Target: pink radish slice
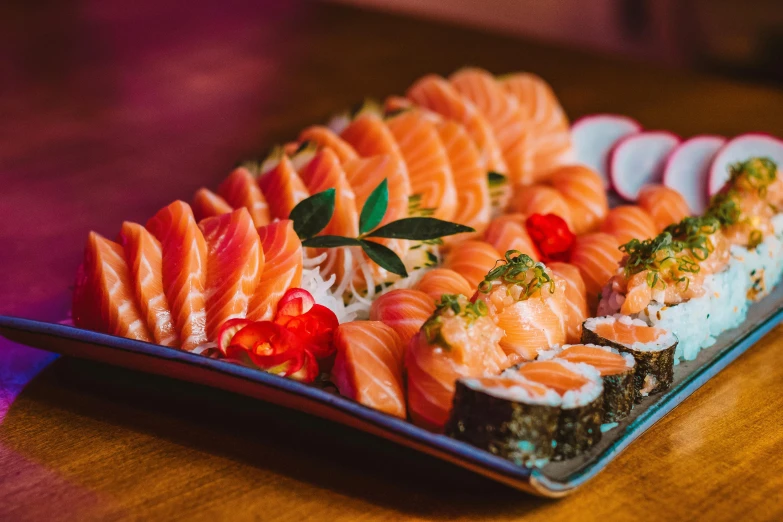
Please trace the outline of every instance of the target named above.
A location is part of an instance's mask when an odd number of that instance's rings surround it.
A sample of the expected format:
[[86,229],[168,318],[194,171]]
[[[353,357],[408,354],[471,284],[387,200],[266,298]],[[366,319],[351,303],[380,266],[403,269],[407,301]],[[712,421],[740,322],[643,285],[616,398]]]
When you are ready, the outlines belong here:
[[713,159],[710,169],[707,191],[710,197],[718,192],[729,179],[729,168],[732,164],[745,161],[754,157],[767,157],[776,163],[779,168],[783,168],[783,141],[773,136],[761,133],[751,133],[737,136],[726,143],[717,153]]
[[596,114],[583,117],[572,124],[571,131],[572,140],[576,161],[589,167],[601,175],[607,188],[609,187],[609,167],[608,160],[610,151],[617,141],[627,136],[641,132],[642,127],[637,121],[625,116],[609,114]]
[[620,196],[629,201],[635,201],[642,186],[651,183],[658,183],[662,181],[664,165],[669,154],[681,141],[679,137],[669,132],[663,131],[647,131],[632,135],[624,138],[615,145],[610,154],[610,178],[613,188]]
[[709,198],[705,188],[708,182],[711,165],[714,157],[718,151],[728,140],[720,136],[702,135],[693,137],[683,142],[673,150],[666,162],[663,178],[663,184],[679,192],[685,199],[692,213],[701,215],[705,210],[709,202]]

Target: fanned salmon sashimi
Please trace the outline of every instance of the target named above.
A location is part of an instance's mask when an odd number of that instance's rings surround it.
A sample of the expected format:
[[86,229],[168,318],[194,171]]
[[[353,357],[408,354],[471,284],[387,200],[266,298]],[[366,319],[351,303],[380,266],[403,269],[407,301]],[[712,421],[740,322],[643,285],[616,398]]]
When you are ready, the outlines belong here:
[[380,115],[370,111],[363,111],[358,114],[340,134],[341,139],[350,144],[360,157],[365,157],[381,155],[390,155],[398,159],[403,160],[401,151],[391,131]]
[[341,164],[349,160],[359,158],[358,154],[354,148],[329,128],[324,126],[316,125],[307,128],[302,131],[298,138],[301,143],[308,142],[315,143],[321,148],[326,148],[331,149],[338,158]]
[[590,310],[594,310],[597,304],[597,299],[601,289],[616,271],[623,254],[619,249],[620,244],[616,238],[609,234],[598,232],[577,237],[571,251],[570,263],[578,268],[585,284]]
[[90,232],[85,249],[84,258],[77,277],[73,306],[73,319],[76,326],[100,331],[113,335],[149,342],[153,340],[143,315],[137,304],[132,279],[120,245],[105,238],[94,232]]
[[248,307],[247,318],[254,321],[265,320],[272,320],[277,310],[277,305],[280,299],[288,289],[298,287],[301,283],[303,264],[303,249],[301,241],[294,230],[292,220],[281,220],[257,229],[265,259],[259,282],[254,293],[250,299]]
[[513,185],[527,185],[533,182],[533,173],[526,164],[528,116],[524,113],[515,97],[509,94],[497,80],[487,71],[477,68],[463,68],[451,75],[449,80],[456,90],[472,103],[483,115],[491,127],[501,151]]
[[524,224],[525,217],[521,214],[506,214],[493,219],[490,223],[484,235],[484,240],[492,245],[498,252],[503,254],[510,250],[516,250],[528,255],[535,261],[538,261],[540,257],[537,249],[530,237]]
[[370,309],[370,320],[380,321],[393,329],[400,337],[406,347],[411,339],[435,310],[435,302],[430,296],[421,291],[410,289],[396,289],[382,295],[374,300]]
[[566,324],[566,342],[571,343],[578,342],[581,338],[583,322],[589,315],[586,287],[584,281],[578,268],[571,264],[560,262],[551,262],[546,265],[553,273],[565,281],[566,286],[565,293],[567,307],[565,316]]
[[425,273],[414,287],[414,289],[423,292],[429,296],[433,303],[439,302],[443,294],[470,295],[475,291],[465,278],[455,271],[447,268],[435,268]]
[[591,346],[580,344],[575,344],[567,347],[555,355],[555,358],[564,360],[575,363],[584,363],[594,367],[600,372],[602,376],[615,375],[629,371],[629,363],[622,355],[610,349],[595,346]]
[[503,158],[502,151],[497,141],[491,126],[476,107],[459,93],[447,80],[436,75],[427,75],[419,80],[407,91],[406,96],[417,104],[446,118],[463,124],[473,140],[480,154],[481,166],[485,172],[490,171],[506,174],[508,169]]
[[335,332],[334,339],[337,353],[332,371],[333,381],[342,395],[349,397],[366,406],[402,418],[406,418],[406,407],[403,380],[404,343],[393,329],[379,321],[355,321],[341,324]]
[[445,258],[444,267],[453,270],[463,276],[472,288],[475,289],[488,273],[503,256],[490,244],[484,241],[472,240],[468,240],[457,244],[450,251]]
[[222,182],[218,189],[218,193],[231,207],[236,208],[244,207],[248,209],[256,227],[264,226],[269,223],[271,219],[269,207],[254,177],[248,169],[244,167],[238,167]]
[[489,190],[486,171],[482,166],[479,152],[467,131],[463,125],[454,121],[443,121],[435,125],[447,155],[453,178],[457,199],[457,205],[453,218],[453,222],[472,227],[477,231],[473,234],[463,234],[446,238],[446,243],[450,244],[458,240],[463,240],[483,233],[490,219],[491,208]]
[[518,373],[529,380],[542,384],[557,391],[561,396],[572,390],[578,390],[590,382],[588,378],[552,360],[543,360],[528,363],[523,365],[518,369]]
[[568,203],[559,191],[551,187],[544,185],[532,185],[528,186],[521,186],[516,189],[509,207],[514,212],[529,216],[533,214],[543,214],[541,215],[554,214],[560,216],[566,223],[571,230],[572,228],[572,217],[571,210]]
[[420,197],[421,208],[434,209],[434,218],[451,221],[456,213],[457,197],[454,180],[447,153],[438,133],[435,123],[422,111],[410,110],[389,118],[386,123],[397,143],[406,165],[412,194]]
[[207,245],[207,280],[205,293],[207,319],[206,330],[208,339],[216,341],[220,326],[229,319],[246,317],[249,301],[258,286],[264,265],[264,252],[261,247],[260,239],[249,213],[244,207],[230,213],[206,219],[199,223]]
[[148,221],[146,228],[160,241],[162,250],[162,278],[164,291],[181,341],[181,349],[189,351],[207,341],[206,328],[205,290],[207,275],[207,249],[204,237],[196,222],[191,209],[186,202],[176,201],[162,209]]
[[548,181],[561,195],[566,202],[573,216],[579,217],[573,220],[573,232],[578,235],[596,231],[608,213],[608,203],[607,194],[602,179],[599,174],[586,167],[579,165],[559,167],[549,175]]
[[691,215],[688,205],[684,198],[680,193],[673,189],[664,185],[655,184],[651,184],[643,187],[640,192],[636,203],[651,216],[656,226],[658,232],[663,231],[666,227],[675,223],[679,223],[683,219]]
[[163,289],[162,262],[162,249],[160,243],[149,231],[139,224],[124,221],[120,234],[120,241],[123,247],[136,300],[141,314],[146,320],[147,327],[152,334],[153,341],[164,346],[179,347],[179,341],[177,330],[174,325],[170,308]]
[[289,158],[283,155],[275,167],[259,176],[258,184],[269,206],[271,217],[277,219],[287,219],[295,206],[310,195],[304,183],[297,173],[294,166]]
[[657,233],[657,228],[652,218],[645,210],[638,206],[634,205],[623,205],[611,209],[601,227],[601,231],[613,235],[621,245],[626,243],[632,239],[644,240],[654,237]]
[[200,188],[195,194],[193,199],[192,208],[194,216],[197,221],[207,218],[231,212],[233,209],[222,197],[205,188]]
[[528,120],[526,146],[527,168],[532,171],[536,181],[546,179],[551,171],[556,167],[570,163],[574,159],[569,122],[563,109],[551,88],[546,82],[536,75],[528,73],[518,73],[500,77],[498,80],[508,93],[515,97]]

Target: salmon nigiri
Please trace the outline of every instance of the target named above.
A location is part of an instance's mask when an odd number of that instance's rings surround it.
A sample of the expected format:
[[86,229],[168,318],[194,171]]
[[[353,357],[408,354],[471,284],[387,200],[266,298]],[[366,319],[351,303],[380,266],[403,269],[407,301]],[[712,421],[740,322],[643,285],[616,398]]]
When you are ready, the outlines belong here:
[[446,150],[439,136],[435,123],[423,111],[409,110],[388,119],[386,123],[398,145],[407,168],[412,194],[419,196],[422,208],[434,209],[434,217],[450,221],[454,217],[457,204],[457,197],[454,180]]
[[548,181],[561,195],[566,202],[573,216],[579,218],[573,220],[573,232],[578,235],[594,231],[598,228],[605,218],[608,212],[608,205],[607,194],[602,179],[599,174],[582,165],[572,165],[558,168],[550,173]]
[[379,321],[354,321],[342,324],[335,330],[334,341],[337,353],[332,371],[333,381],[342,395],[349,397],[366,406],[405,419],[406,410],[403,381],[404,344],[393,329]]
[[399,335],[403,342],[404,346],[407,346],[411,338],[418,332],[422,325],[430,316],[435,309],[435,302],[430,296],[423,292],[411,289],[396,289],[382,295],[374,300],[370,309],[370,319],[380,321],[394,329]]
[[610,210],[604,222],[601,226],[601,231],[612,235],[617,239],[620,244],[624,244],[633,239],[644,240],[654,237],[657,233],[657,229],[655,223],[650,215],[640,207],[635,205],[621,205]]
[[330,129],[324,126],[315,125],[307,128],[302,131],[299,136],[300,143],[309,142],[317,144],[319,147],[331,149],[338,158],[341,163],[357,158],[358,154],[354,148],[347,142],[341,138]]
[[205,290],[207,275],[207,248],[203,235],[196,222],[191,209],[188,204],[181,201],[176,201],[162,209],[148,221],[146,228],[160,241],[162,249],[162,277],[164,292],[171,308],[174,323],[178,330],[182,349],[189,351],[207,341],[206,328]]
[[577,237],[571,251],[571,263],[578,268],[585,284],[588,298],[588,304],[591,310],[595,309],[601,289],[617,270],[622,254],[619,248],[620,244],[614,236],[598,232]]
[[433,302],[439,302],[443,294],[471,295],[474,290],[470,285],[465,278],[455,271],[447,268],[435,268],[424,274],[413,288],[420,291],[428,295]]
[[179,341],[176,329],[174,325],[170,308],[163,289],[162,262],[162,251],[160,243],[155,237],[140,224],[124,222],[121,229],[120,237],[138,305],[142,316],[146,318],[146,324],[155,342],[165,346],[179,347]]
[[76,327],[92,329],[113,335],[149,342],[153,339],[136,301],[132,280],[120,245],[104,238],[95,232],[90,232],[85,249],[84,258],[77,277],[73,303],[73,320]]
[[487,314],[486,308],[482,303],[470,303],[466,297],[446,294],[436,310],[410,342],[406,353],[405,366],[407,371],[408,411],[413,422],[432,431],[442,431],[450,413],[457,379],[464,377],[479,377],[499,374],[509,363],[498,343],[504,333]]
[[566,342],[571,343],[575,343],[579,341],[581,337],[582,327],[583,322],[589,315],[587,300],[586,286],[578,268],[571,264],[560,262],[551,262],[546,265],[553,273],[565,281],[566,286],[565,295],[567,304],[566,315]]
[[456,244],[447,255],[443,266],[453,270],[461,275],[467,280],[471,287],[475,289],[479,283],[483,280],[488,271],[494,267],[501,255],[492,245],[483,241],[469,240]]
[[195,218],[198,222],[205,218],[216,216],[231,212],[233,209],[222,197],[205,188],[200,188],[195,194],[193,199],[192,208]]
[[492,220],[484,235],[484,240],[494,246],[498,252],[504,253],[510,250],[516,250],[528,255],[535,261],[539,261],[539,254],[537,249],[529,236],[524,223],[524,216],[520,214],[505,214]]
[[256,289],[249,302],[247,318],[254,321],[272,319],[277,311],[277,304],[283,295],[288,289],[298,287],[301,282],[303,263],[303,250],[301,242],[293,228],[293,222],[289,220],[281,220],[259,228],[258,232],[265,258],[260,280]]
[[656,226],[656,231],[660,232],[668,226],[679,222],[686,217],[688,217],[691,213],[687,203],[681,194],[675,190],[663,185],[655,184],[651,184],[643,187],[639,193],[637,204],[651,216]]
[[508,170],[503,157],[502,151],[497,141],[491,126],[476,107],[466,99],[445,79],[435,75],[428,75],[417,81],[408,91],[406,96],[419,105],[443,116],[447,119],[456,121],[463,124],[473,140],[480,154],[482,168],[486,171],[492,171],[506,174]]
[[256,227],[264,226],[271,221],[269,209],[267,202],[258,186],[254,177],[248,169],[244,167],[238,167],[222,182],[218,189],[218,194],[233,208],[239,208],[244,207],[248,209]]
[[217,340],[219,328],[228,319],[246,317],[249,301],[258,286],[264,265],[264,252],[261,247],[260,240],[249,213],[244,207],[230,213],[206,219],[199,223],[207,245],[207,282],[206,287],[207,337],[211,340]]
[[491,126],[507,167],[513,185],[527,185],[533,182],[532,173],[526,163],[526,155],[527,147],[526,138],[528,118],[521,109],[516,98],[508,93],[498,81],[487,71],[477,68],[463,68],[451,75],[449,80],[456,90],[476,106]]
[[532,186],[518,187],[515,191],[510,207],[515,212],[528,216],[535,214],[554,214],[560,216],[566,223],[571,230],[573,228],[571,210],[568,203],[565,199],[556,189],[543,185],[530,185]]
[[275,167],[259,176],[258,184],[268,203],[271,217],[278,219],[287,219],[295,206],[309,195],[307,188],[298,175],[291,161],[287,156],[283,155]]

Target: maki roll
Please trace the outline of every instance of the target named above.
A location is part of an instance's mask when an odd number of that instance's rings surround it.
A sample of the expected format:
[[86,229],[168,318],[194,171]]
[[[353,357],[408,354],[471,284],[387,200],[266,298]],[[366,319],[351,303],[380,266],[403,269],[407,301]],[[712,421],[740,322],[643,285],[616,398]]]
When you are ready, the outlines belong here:
[[450,419],[446,426],[446,434],[458,440],[463,441],[524,466],[538,466],[554,456],[554,439],[559,420],[561,399],[557,392],[547,386],[525,379],[518,375],[509,374],[504,376],[497,376],[469,379],[462,379],[457,382],[453,408]]
[[536,383],[542,384],[556,391],[561,398],[561,409],[555,434],[554,460],[561,460],[571,458],[589,449],[601,439],[601,427],[603,416],[603,386],[600,374],[595,368],[583,363],[572,363],[560,358],[546,361],[535,361],[523,364],[516,369],[506,371],[503,375],[514,374]]
[[539,360],[560,359],[576,363],[585,363],[597,369],[600,373],[604,385],[603,422],[608,423],[616,422],[626,417],[631,411],[635,402],[636,390],[634,385],[635,361],[632,355],[620,352],[614,348],[589,344],[582,345],[565,345],[561,347],[539,353]]
[[649,326],[641,320],[617,314],[613,316],[590,318],[583,324],[582,342],[612,347],[622,352],[631,354],[635,360],[634,386],[636,394],[636,402],[640,402],[643,397],[668,389],[673,381],[673,368],[677,343],[677,337],[672,333],[663,329]]

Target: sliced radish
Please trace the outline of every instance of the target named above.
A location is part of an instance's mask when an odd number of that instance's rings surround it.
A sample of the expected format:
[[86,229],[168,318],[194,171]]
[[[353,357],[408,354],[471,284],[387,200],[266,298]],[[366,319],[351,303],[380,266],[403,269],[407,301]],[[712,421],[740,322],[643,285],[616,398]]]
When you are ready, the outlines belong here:
[[647,131],[625,137],[615,145],[610,154],[610,178],[613,188],[620,196],[629,201],[635,201],[642,186],[649,183],[660,183],[662,179],[664,166],[667,158],[671,152],[681,141],[679,137],[667,131]]
[[763,133],[751,133],[738,136],[730,140],[718,151],[713,160],[710,170],[707,188],[708,196],[712,196],[722,188],[730,177],[729,169],[732,164],[745,161],[754,157],[767,157],[776,163],[779,167],[783,167],[783,140]]
[[711,164],[717,152],[728,141],[721,136],[705,135],[691,137],[673,150],[666,162],[663,177],[663,184],[679,192],[685,199],[692,213],[701,215],[705,210],[709,202],[706,187],[708,182]]
[[619,140],[627,136],[641,132],[642,126],[637,121],[625,116],[610,114],[597,114],[583,117],[576,121],[571,128],[572,140],[576,161],[587,166],[596,171],[603,177],[606,189],[609,187],[609,165],[608,160],[610,151]]

